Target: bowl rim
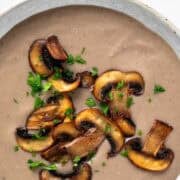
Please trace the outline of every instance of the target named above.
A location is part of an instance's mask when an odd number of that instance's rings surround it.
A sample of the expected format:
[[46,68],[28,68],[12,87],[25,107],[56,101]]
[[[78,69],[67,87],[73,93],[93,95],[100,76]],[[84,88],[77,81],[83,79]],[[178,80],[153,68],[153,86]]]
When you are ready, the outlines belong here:
[[56,0],[27,0],[17,5],[0,15],[0,40],[4,36],[15,26],[30,17],[39,13],[52,9],[68,6],[84,6],[84,5],[100,7],[110,9],[116,11],[121,12],[130,16],[137,20],[143,24],[148,28],[163,38],[171,47],[175,52],[178,57],[180,57],[180,31],[171,23],[167,19],[162,17],[158,12],[148,6],[137,0],[98,0],[100,1],[94,0],[60,0],[62,1]]

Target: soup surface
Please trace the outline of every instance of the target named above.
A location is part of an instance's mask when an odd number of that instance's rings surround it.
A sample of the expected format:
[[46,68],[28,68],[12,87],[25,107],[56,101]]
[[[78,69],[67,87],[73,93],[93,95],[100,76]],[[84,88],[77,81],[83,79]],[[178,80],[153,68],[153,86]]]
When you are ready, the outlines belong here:
[[[0,81],[1,85],[0,90],[0,146],[0,179],[3,180],[27,180],[38,179],[38,175],[27,168],[27,161],[32,156],[22,151],[14,152],[13,148],[16,143],[14,135],[16,127],[23,126],[26,118],[33,106],[33,98],[25,94],[29,90],[26,83],[28,72],[31,71],[28,62],[28,50],[30,45],[35,39],[44,38],[53,34],[57,35],[68,53],[76,54],[80,53],[82,48],[86,48],[84,56],[87,61],[87,65],[74,65],[70,67],[74,70],[79,72],[90,69],[95,66],[98,67],[100,73],[109,69],[119,69],[125,71],[129,71],[134,70],[139,72],[143,75],[146,85],[144,95],[134,98],[135,103],[131,109],[133,118],[137,126],[137,129],[141,129],[143,133],[143,139],[152,125],[154,119],[159,119],[169,123],[174,129],[167,141],[167,147],[171,148],[175,154],[175,158],[171,166],[167,171],[160,173],[153,173],[144,171],[135,167],[125,158],[119,155],[108,160],[105,159],[109,146],[107,142],[102,145],[92,163],[93,171],[93,180],[117,180],[121,179],[126,180],[174,180],[180,172],[180,145],[179,141],[180,133],[180,113],[179,109],[180,105],[180,62],[173,51],[165,41],[135,20],[123,14],[104,9],[92,7],[68,7],[49,11],[30,18],[13,29],[0,41]],[[72,95],[77,112],[85,108],[85,99],[91,95],[90,91],[79,89]],[[166,88],[166,92],[158,95],[153,95],[153,89],[155,84],[160,84]],[[151,103],[147,102],[149,98],[153,99]],[[106,166],[101,165],[105,160]],[[13,99],[17,99],[18,103],[15,103]]]

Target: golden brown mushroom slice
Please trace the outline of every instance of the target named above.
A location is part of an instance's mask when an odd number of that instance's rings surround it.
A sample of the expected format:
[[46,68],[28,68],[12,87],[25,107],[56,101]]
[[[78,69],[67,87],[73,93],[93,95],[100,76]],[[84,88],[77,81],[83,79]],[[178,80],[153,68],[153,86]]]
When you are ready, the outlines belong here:
[[[51,105],[47,105],[38,109],[31,113],[27,120],[26,125],[27,128],[30,129],[35,129],[46,128],[53,127],[54,125],[53,120],[57,118],[61,118],[59,112],[58,114],[59,106],[58,104],[53,104]],[[62,120],[60,119],[59,119],[60,121]]]
[[35,40],[32,44],[29,51],[29,61],[30,65],[34,72],[35,72],[41,75],[46,77],[52,74],[53,72],[53,70],[50,57],[44,56],[44,51],[46,51],[46,40],[42,39],[38,39],[40,40]]
[[111,151],[109,152],[109,156],[112,156],[119,152],[124,144],[124,137],[122,133],[115,123],[114,123],[111,121],[106,117],[97,109],[93,109],[95,108],[91,109],[87,109],[80,112],[75,119],[75,123],[76,127],[80,130],[86,130],[92,127],[96,127],[102,131],[105,134],[111,145]]
[[76,175],[70,178],[70,180],[91,180],[92,178],[92,170],[89,164],[85,163],[80,167],[79,173]]
[[136,72],[122,72],[118,70],[110,70],[112,71],[108,71],[100,75],[96,80],[94,86],[93,93],[97,100],[102,101],[106,101],[106,97],[107,95],[114,85],[116,85],[120,82],[124,82],[126,86],[127,84],[128,86],[128,90],[134,95],[140,95],[144,92],[144,88],[145,84],[143,78],[140,73]]
[[104,140],[104,136],[102,132],[94,128],[92,129],[91,129],[86,133],[74,139],[73,141],[65,143],[60,142],[57,144],[51,147],[45,151],[41,154],[43,158],[49,161],[55,161],[58,159],[59,159],[65,155],[69,155],[73,158],[77,156],[81,158],[85,157],[86,156],[91,152],[95,151],[100,145],[103,141]]
[[173,129],[172,126],[170,126],[167,124],[159,120],[156,120],[153,125],[146,137],[142,151],[150,155],[156,156],[159,151],[165,142],[165,141],[167,137]]
[[74,110],[74,107],[71,97],[66,94],[62,94],[58,95],[52,96],[47,99],[47,103],[50,104],[58,104],[59,107],[57,113],[58,113],[58,117],[62,119],[66,118],[65,117],[65,113],[67,109],[71,109]]
[[141,151],[141,146],[142,148],[141,142],[139,138],[134,138],[136,139],[132,139],[127,142],[126,146],[125,146],[128,153],[128,158],[133,164],[139,168],[149,171],[157,172],[166,170],[171,164],[174,158],[174,153],[169,149],[165,149],[165,148],[155,157],[148,155]]
[[52,85],[55,90],[61,93],[66,92],[70,92],[78,88],[80,84],[80,77],[78,77],[72,82],[68,82],[62,79],[54,79],[52,75],[51,77],[48,78],[48,80]]
[[80,136],[72,141],[73,142],[66,143],[64,147],[66,149],[67,153],[71,155],[72,157],[76,157],[77,156],[82,158],[83,157],[87,156],[89,153],[90,152],[94,152],[100,145],[103,141],[105,137],[103,133],[99,130],[95,128],[90,128],[84,135]]
[[34,134],[29,133],[27,129],[21,128],[17,128],[16,135],[16,139],[17,143],[24,151],[31,152],[40,152],[50,147],[54,142],[51,132],[47,133],[46,131],[44,135],[38,138],[35,137]]
[[75,126],[73,122],[66,122],[68,123],[63,123],[56,126],[53,130],[52,134],[53,138],[56,141],[60,141],[62,142],[67,141],[65,142],[72,140],[78,136],[79,135],[79,131],[75,128]]
[[129,88],[125,87],[119,90],[114,88],[110,91],[111,94],[109,103],[109,107],[112,120],[115,121],[118,126],[121,130],[123,134],[127,137],[130,137],[134,135],[136,131],[136,126],[132,119],[131,118],[129,107],[127,106],[127,102],[129,95],[128,89]]
[[46,46],[49,52],[54,59],[59,60],[63,62],[67,60],[67,54],[66,52],[59,41],[57,36],[53,35],[49,37],[48,38],[46,44]]
[[60,178],[52,174],[47,170],[41,170],[39,174],[39,180],[60,180]]

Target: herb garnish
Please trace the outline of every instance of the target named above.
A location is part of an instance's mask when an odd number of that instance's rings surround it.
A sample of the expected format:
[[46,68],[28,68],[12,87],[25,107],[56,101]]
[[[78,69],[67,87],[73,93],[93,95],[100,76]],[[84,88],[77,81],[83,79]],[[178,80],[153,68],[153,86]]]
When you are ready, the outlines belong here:
[[154,94],[157,94],[162,93],[166,91],[164,87],[160,85],[156,84],[154,87]]
[[104,113],[102,114],[107,115],[109,111],[109,107],[108,104],[102,102],[99,104],[100,110]]
[[73,160],[73,166],[76,167],[78,166],[81,160],[81,157],[79,156],[75,156],[75,158]]
[[86,99],[85,104],[89,107],[95,107],[96,105],[96,104],[95,100],[91,97],[90,97]]
[[46,92],[51,89],[52,85],[52,83],[48,82],[47,82],[43,84],[43,91]]
[[54,125],[56,125],[60,123],[61,121],[58,119],[54,119],[53,122]]
[[104,131],[105,134],[109,134],[111,131],[111,127],[108,123],[107,125],[106,123]]
[[14,98],[13,99],[14,103],[19,104],[18,100]]
[[68,55],[67,59],[66,63],[67,61],[67,64],[72,65],[76,63],[81,64],[86,64],[86,59],[85,61],[82,57],[83,52],[84,54],[85,49],[82,49],[81,54],[74,56],[71,54]]
[[128,151],[126,150],[122,150],[120,153],[120,155],[124,157],[128,157]]
[[96,152],[92,151],[88,153],[87,157],[87,161],[91,161],[95,156]]
[[34,74],[36,73],[29,72],[28,79],[27,78],[27,83],[31,88],[31,93],[33,96],[36,95],[36,94],[41,92],[43,88],[42,85],[42,80],[40,75],[38,74]]
[[134,104],[133,98],[132,97],[128,97],[126,103],[126,107],[129,108]]
[[60,68],[56,67],[54,67],[55,74],[54,72],[53,77],[54,78],[52,79],[57,80],[62,78],[62,74],[60,70]]
[[28,163],[28,167],[32,170],[36,170],[34,169],[40,168],[46,170],[53,171],[57,170],[57,166],[54,164],[50,164],[48,165],[40,161],[34,161],[30,159],[26,162]]
[[120,93],[119,91],[118,96],[121,101],[122,99],[124,96],[124,95],[121,91]]
[[17,152],[19,151],[19,146],[17,145],[14,146],[14,151]]
[[142,136],[143,133],[142,130],[138,129],[140,130],[137,130],[137,134],[138,136]]
[[120,90],[124,87],[125,83],[125,82],[126,81],[122,80],[117,84],[116,89]]
[[72,121],[74,114],[74,110],[72,108],[68,108],[67,110],[66,108],[65,115],[65,116],[71,119]]
[[44,106],[45,102],[44,104],[44,101],[38,96],[35,97],[34,105],[34,109],[37,109],[43,106]]
[[109,100],[112,101],[113,99],[113,94],[111,90],[108,94]]
[[91,73],[93,77],[98,76],[98,68],[97,67],[93,67],[91,71]]
[[102,162],[102,166],[105,167],[106,166],[106,162]]

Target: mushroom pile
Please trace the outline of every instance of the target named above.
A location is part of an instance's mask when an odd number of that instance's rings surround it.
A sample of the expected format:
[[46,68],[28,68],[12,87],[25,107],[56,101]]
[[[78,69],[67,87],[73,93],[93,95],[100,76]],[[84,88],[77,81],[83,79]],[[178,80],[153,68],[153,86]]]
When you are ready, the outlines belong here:
[[[68,58],[68,54],[64,49],[56,36],[51,36],[46,39],[40,39],[33,42],[29,51],[29,62],[32,69],[36,74],[40,75],[43,79],[51,84],[53,89],[57,93],[48,97],[45,104],[41,107],[37,108],[28,116],[24,127],[18,127],[16,130],[16,140],[20,148],[30,153],[34,152],[39,153],[44,162],[35,162],[29,161],[30,167],[33,168],[32,163],[37,164],[40,169],[39,174],[40,180],[47,180],[68,178],[72,180],[90,180],[92,177],[92,171],[89,163],[90,157],[96,153],[99,147],[106,138],[109,142],[111,148],[106,157],[111,157],[117,155],[124,147],[128,152],[128,159],[135,165],[143,169],[151,171],[162,171],[169,167],[173,159],[173,152],[165,147],[165,139],[172,130],[172,127],[162,122],[157,120],[146,137],[143,147],[140,139],[134,138],[130,140],[125,139],[135,135],[136,127],[131,115],[130,107],[132,103],[132,96],[139,96],[143,94],[145,88],[145,84],[142,75],[137,72],[124,72],[117,70],[109,70],[98,76],[93,76],[92,72],[88,71],[77,73],[75,77],[67,75],[65,65]],[[87,108],[76,114],[72,99],[70,93],[81,87],[92,89],[92,93],[99,104],[105,104],[109,107],[104,114],[97,108]],[[50,166],[45,166],[45,162],[50,164]]]

